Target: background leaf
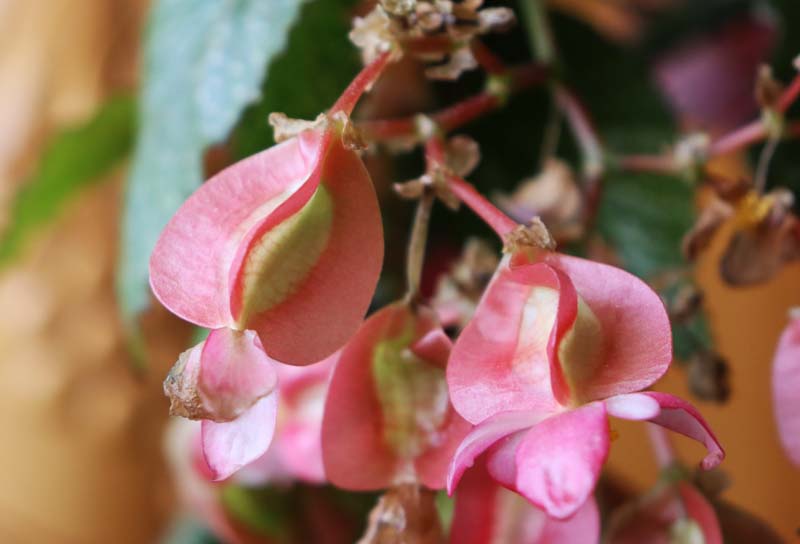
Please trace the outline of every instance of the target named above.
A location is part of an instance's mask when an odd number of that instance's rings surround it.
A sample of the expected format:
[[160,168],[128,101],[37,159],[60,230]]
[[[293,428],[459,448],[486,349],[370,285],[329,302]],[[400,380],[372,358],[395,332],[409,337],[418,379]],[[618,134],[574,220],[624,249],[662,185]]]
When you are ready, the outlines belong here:
[[206,0],[200,3],[189,0],[158,0],[150,16],[145,46],[145,77],[139,114],[140,130],[129,181],[122,235],[123,241],[118,283],[118,293],[123,314],[129,321],[149,304],[148,269],[149,256],[162,229],[184,200],[190,195],[203,179],[202,154],[207,146],[224,138],[232,128],[244,107],[258,97],[258,92],[268,61],[283,48],[288,30],[297,13],[302,0]]
[[17,254],[34,229],[53,219],[68,200],[83,188],[97,182],[129,153],[132,145],[135,121],[135,107],[132,97],[120,96],[106,102],[92,119],[82,126],[64,131],[55,137],[43,154],[38,172],[24,184],[15,197],[10,222],[0,238],[0,263],[4,263]]

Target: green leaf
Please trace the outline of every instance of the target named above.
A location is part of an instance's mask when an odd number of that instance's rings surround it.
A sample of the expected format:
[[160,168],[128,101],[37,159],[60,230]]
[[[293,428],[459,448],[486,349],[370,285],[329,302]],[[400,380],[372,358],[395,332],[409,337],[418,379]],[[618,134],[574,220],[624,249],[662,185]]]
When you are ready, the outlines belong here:
[[182,203],[197,187],[203,179],[202,156],[205,148],[227,136],[245,106],[258,98],[260,86],[268,61],[284,47],[287,32],[299,9],[302,0],[158,0],[150,16],[144,52],[145,78],[139,115],[140,129],[128,186],[122,233],[122,251],[118,284],[118,293],[123,314],[129,321],[148,304],[148,264],[150,254],[163,228]]
[[38,172],[27,181],[15,197],[10,223],[0,238],[0,263],[4,263],[17,254],[33,231],[55,217],[67,201],[85,187],[98,182],[129,153],[132,146],[135,121],[133,98],[120,95],[107,101],[92,119],[82,126],[64,131],[55,137],[44,152]]
[[291,31],[285,51],[276,57],[269,69],[269,77],[262,90],[261,99],[246,111],[232,137],[234,152],[237,158],[245,157],[273,144],[272,131],[267,124],[267,117],[272,112],[282,112],[293,118],[312,119],[332,105],[360,68],[357,51],[347,38],[354,0],[316,0],[303,6],[297,23]]
[[626,269],[637,275],[646,279],[665,269],[683,267],[685,263],[681,250],[681,238],[691,227],[694,221],[693,194],[691,187],[677,178],[658,176],[622,174],[611,174],[606,178],[597,224],[601,235],[609,242],[619,255]]

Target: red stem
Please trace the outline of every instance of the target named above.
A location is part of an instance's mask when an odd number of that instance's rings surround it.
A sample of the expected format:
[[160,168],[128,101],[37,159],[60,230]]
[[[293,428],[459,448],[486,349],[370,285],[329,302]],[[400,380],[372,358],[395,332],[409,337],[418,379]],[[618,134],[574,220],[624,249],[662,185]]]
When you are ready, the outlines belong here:
[[785,113],[800,95],[800,74],[797,74],[792,81],[779,98],[776,110],[777,109],[780,113]]
[[484,44],[477,40],[473,40],[471,47],[472,52],[479,65],[489,74],[500,75],[506,73],[507,69],[502,60],[498,57]]
[[380,76],[390,61],[392,53],[391,50],[383,53],[361,70],[347,87],[331,109],[329,113],[334,114],[340,111],[349,116],[360,98],[363,94]]
[[496,232],[498,236],[502,239],[510,232],[516,228],[518,224],[497,208],[464,179],[454,174],[447,174],[448,185],[451,191],[468,207],[475,213]]
[[[502,102],[499,97],[491,93],[484,91],[466,99],[429,115],[436,125],[445,132],[454,130],[498,108]],[[359,127],[368,139],[383,140],[414,136],[416,128],[415,117],[403,117],[394,119],[364,121],[359,123]],[[545,80],[548,72],[546,68],[538,64],[534,64],[510,69],[505,71],[511,78],[511,90],[517,92],[538,84]]]
[[766,137],[766,131],[761,120],[756,120],[721,137],[712,143],[709,150],[710,157],[726,154],[762,140]]

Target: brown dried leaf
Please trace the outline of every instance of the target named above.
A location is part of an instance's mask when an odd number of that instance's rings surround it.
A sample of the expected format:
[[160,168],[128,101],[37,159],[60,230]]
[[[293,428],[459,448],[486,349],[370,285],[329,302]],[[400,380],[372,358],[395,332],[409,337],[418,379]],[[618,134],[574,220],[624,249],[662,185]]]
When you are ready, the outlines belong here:
[[685,234],[682,243],[682,250],[687,260],[694,261],[701,252],[709,246],[714,235],[725,221],[734,215],[734,210],[732,206],[722,200],[714,198],[701,212],[691,230]]
[[788,262],[800,259],[800,223],[797,218],[790,210],[793,199],[791,192],[779,188],[760,198],[745,198],[740,204],[737,214],[737,228],[728,245],[720,262],[720,272],[723,279],[728,283],[735,286],[751,285],[768,281]]
[[412,485],[400,485],[389,490],[382,496],[370,514],[367,528],[364,535],[356,544],[439,544],[444,542],[444,537],[435,503],[435,492]]
[[547,228],[539,217],[535,217],[531,220],[529,225],[519,225],[505,236],[503,252],[508,253],[513,253],[524,248],[528,248],[554,250],[556,247],[556,243]]
[[695,353],[689,361],[687,375],[689,388],[692,394],[701,400],[721,403],[727,401],[730,395],[730,377],[728,362],[719,354],[712,351]]
[[463,327],[471,318],[478,302],[499,264],[499,259],[495,250],[486,241],[476,238],[470,238],[466,242],[460,258],[453,266],[450,272],[439,281],[433,299],[432,304],[445,326],[452,326]]
[[547,224],[554,238],[560,241],[568,241],[578,239],[583,233],[582,215],[583,211],[583,198],[572,170],[565,162],[555,159],[549,159],[538,176],[522,182],[515,192],[510,195],[499,195],[494,198],[499,206],[514,219],[520,222],[526,222],[538,216]]

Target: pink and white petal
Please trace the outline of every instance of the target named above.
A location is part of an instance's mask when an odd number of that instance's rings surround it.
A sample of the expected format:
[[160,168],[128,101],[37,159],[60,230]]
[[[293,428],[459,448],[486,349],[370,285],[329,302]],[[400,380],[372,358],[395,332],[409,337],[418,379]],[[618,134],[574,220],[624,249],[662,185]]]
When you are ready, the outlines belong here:
[[489,473],[497,483],[510,490],[516,492],[517,475],[516,456],[518,447],[525,435],[525,430],[521,430],[500,440],[491,447],[486,455],[486,466]]
[[[561,343],[575,323],[578,316],[578,297],[574,286],[569,277],[560,270],[543,263],[527,263],[527,257],[521,254],[516,254],[512,257],[510,277],[516,282],[535,287],[544,287],[557,296],[555,305],[536,296],[540,291],[533,291],[525,306],[517,356],[514,362],[514,367],[529,366],[534,367],[542,365],[539,336],[535,331],[546,323],[550,327],[544,353],[548,362],[552,393],[559,403],[567,406],[574,397],[560,355]],[[549,320],[541,320],[541,315],[554,312],[556,314]],[[529,327],[529,322],[535,326]]]
[[326,479],[322,457],[321,438],[321,422],[299,422],[288,422],[281,427],[276,440],[276,447],[284,467],[295,479],[309,483],[316,484],[324,483]]
[[376,394],[372,371],[373,352],[377,343],[383,340],[389,329],[396,328],[395,321],[406,316],[407,310],[400,306],[394,305],[380,310],[369,318],[342,351],[333,372],[325,404],[322,429],[322,447],[324,467],[328,478],[334,485],[350,490],[370,490],[388,487],[391,483],[397,467],[397,460],[383,438],[383,421],[381,405]]
[[340,139],[334,137],[320,173],[320,182],[330,194],[333,204],[333,219],[326,246],[315,263],[292,293],[274,307],[253,317],[248,327],[257,331],[270,356],[283,363],[304,365],[321,361],[343,346],[359,327],[372,299],[382,266],[384,246],[382,224],[376,194],[368,173],[359,156],[353,151],[345,148]]
[[635,392],[649,387],[665,373],[672,359],[671,329],[668,317],[662,300],[646,283],[629,273],[611,266],[574,257],[551,253],[543,261],[563,271],[569,276],[582,300],[586,303],[601,323],[604,342],[604,358],[608,364],[598,366],[597,370],[585,383],[573,384],[578,390],[577,395],[584,400],[597,400],[620,394]]
[[238,331],[226,328],[211,330],[204,343],[201,354],[198,382],[198,391],[204,405],[215,421],[229,421],[239,416],[261,398],[271,393],[276,388],[278,377],[274,361],[267,356],[257,335],[252,331]]
[[595,402],[551,417],[534,426],[521,441],[516,453],[517,477],[517,490],[530,501],[547,512],[552,518],[565,519],[576,513],[588,499],[592,493],[609,450],[609,427],[604,404]]
[[219,173],[204,184],[182,205],[161,234],[150,259],[150,283],[155,296],[171,311],[186,320],[208,328],[230,327],[235,323],[230,310],[228,284],[229,269],[239,244],[250,228],[279,206],[311,173],[318,151],[320,133],[310,133],[305,136],[306,142],[301,146],[298,138],[291,139],[237,163]]
[[442,489],[446,486],[450,463],[457,449],[473,426],[454,411],[451,405],[448,416],[448,423],[437,434],[437,443],[417,458],[414,463],[418,477],[423,484],[430,489]]
[[649,396],[657,401],[661,408],[660,413],[656,416],[648,419],[649,421],[698,441],[706,447],[707,453],[701,464],[702,469],[708,470],[718,465],[725,458],[725,453],[710,427],[699,412],[689,403],[678,397],[669,394],[657,392],[643,392],[642,394]]
[[605,400],[606,409],[608,414],[615,417],[631,420],[649,420],[658,415],[661,410],[659,403],[652,397],[643,393],[626,394],[618,395]]
[[[597,502],[591,495],[571,518],[561,520],[547,517],[539,536],[532,544],[569,544],[597,544],[600,540],[601,520]],[[547,516],[544,512],[538,511],[540,516]]]
[[772,380],[773,403],[779,436],[785,452],[794,464],[800,466],[800,319],[794,319],[786,328],[780,338],[773,361]]
[[555,303],[549,312],[536,312],[529,310],[528,329],[525,335],[521,335],[526,305],[530,298],[532,287],[512,280],[507,257],[501,263],[477,308],[474,317],[464,329],[453,347],[447,369],[447,378],[452,402],[458,412],[471,423],[477,424],[498,413],[513,411],[536,411],[549,414],[558,409],[558,403],[552,392],[547,346],[555,316]]
[[458,483],[465,471],[473,465],[478,457],[498,442],[511,435],[534,425],[542,419],[540,415],[530,412],[502,412],[493,416],[477,426],[465,437],[456,451],[451,462],[447,482],[448,493],[452,495]]
[[214,481],[224,480],[246,465],[261,457],[268,449],[272,440],[276,424],[278,395],[277,391],[260,400],[238,418],[229,422],[219,423],[203,419],[201,429],[201,440],[203,454]]

